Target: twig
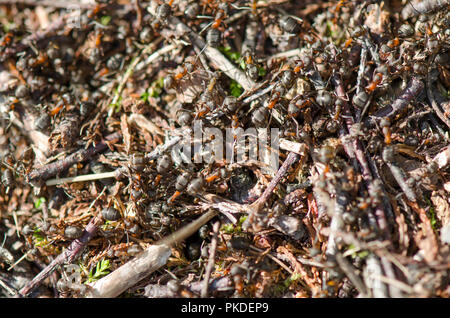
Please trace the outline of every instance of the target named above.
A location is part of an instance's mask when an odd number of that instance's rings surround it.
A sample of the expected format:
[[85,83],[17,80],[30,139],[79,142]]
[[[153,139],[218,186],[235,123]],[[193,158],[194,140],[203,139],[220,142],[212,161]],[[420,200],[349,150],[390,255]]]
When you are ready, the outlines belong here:
[[165,265],[171,253],[171,246],[180,242],[196,232],[201,226],[205,224],[218,213],[211,210],[186,226],[148,248],[143,252],[130,261],[120,267],[111,273],[90,285],[85,297],[106,298],[117,297],[126,290],[134,285],[149,275],[156,270]]
[[[363,88],[362,80],[365,73],[367,58],[367,46],[363,43],[362,43],[360,62],[357,78],[356,91],[356,96],[360,93]],[[358,123],[361,121],[365,114],[368,110],[372,100],[373,94],[371,94],[368,100],[361,111],[358,108],[356,115],[356,120]]]
[[219,196],[214,194],[208,193],[204,193],[199,197],[206,202],[202,205],[205,209],[210,208],[217,210],[229,218],[232,223],[235,224],[237,223],[237,219],[232,215],[239,213],[248,213],[248,205],[242,205],[233,201]]
[[[388,259],[384,257],[380,257],[381,265],[383,266],[384,272],[385,272],[389,279],[396,281],[395,274],[392,264]],[[400,290],[397,286],[393,285],[388,285],[390,296],[394,298],[399,298],[403,297],[403,296]],[[387,283],[386,281],[383,282]]]
[[365,44],[363,42],[360,54],[360,63],[357,76],[356,91],[357,96],[360,92],[362,88],[362,82],[363,76],[365,72],[365,68],[367,59],[367,48]]
[[11,270],[25,259],[28,255],[29,254],[36,250],[33,248],[32,248],[23,255],[13,264],[6,270],[10,271]]
[[12,289],[5,283],[4,283],[2,278],[0,276],[0,286],[4,288],[11,296],[15,296],[17,293],[16,291]]
[[131,114],[128,118],[128,122],[137,126],[145,129],[151,133],[155,133],[159,135],[164,136],[164,131],[143,115],[141,114]]
[[248,228],[252,226],[254,230],[258,230],[257,227],[256,220],[257,216],[264,205],[282,178],[287,172],[290,167],[299,159],[299,155],[295,153],[291,152],[287,157],[283,164],[280,168],[263,193],[256,201],[249,206],[250,210],[249,215],[247,219],[243,224],[244,228]]
[[361,279],[355,274],[356,270],[352,265],[352,264],[345,259],[340,252],[335,255],[337,262],[339,266],[346,275],[357,289],[363,297],[367,297],[368,295],[366,287]]
[[329,216],[332,217],[330,227],[330,234],[328,238],[326,253],[328,260],[334,260],[338,252],[338,248],[336,240],[337,234],[339,232],[344,228],[344,222],[342,216],[345,211],[348,204],[348,195],[343,191],[336,189],[336,195],[334,201],[335,202],[334,207],[333,214]]
[[301,52],[301,50],[297,48],[298,49],[295,49],[287,51],[274,54],[263,59],[262,61],[270,61],[276,59],[288,58],[299,55]]
[[392,174],[400,187],[401,188],[408,199],[409,200],[413,202],[416,202],[417,200],[415,192],[407,184],[403,170],[398,166],[394,162],[391,157],[391,152],[393,152],[395,148],[390,147],[386,147],[383,151],[383,159],[389,168]]
[[[364,43],[369,50],[374,61],[375,61],[376,65],[380,65],[383,63],[381,63],[379,55],[377,51],[377,47],[374,45],[369,37],[365,37],[364,39]],[[363,27],[367,30],[368,30],[368,27],[366,26]],[[370,32],[368,32],[367,33],[370,37]]]
[[395,116],[399,112],[406,108],[411,101],[423,91],[424,85],[423,81],[419,78],[413,76],[411,80],[407,86],[397,99],[390,105],[386,106],[375,113],[372,117],[379,118],[386,117],[391,118]]
[[326,266],[320,263],[303,258],[301,256],[297,256],[297,260],[302,264],[304,265],[316,267],[321,268],[325,268]]
[[48,186],[51,186],[66,183],[83,182],[87,181],[103,179],[108,178],[113,178],[117,177],[117,173],[114,171],[110,172],[100,173],[95,174],[83,175],[73,177],[59,178],[49,180],[44,183]]
[[213,226],[213,235],[209,249],[209,257],[208,262],[205,273],[204,280],[204,284],[201,293],[201,297],[206,298],[208,295],[208,290],[210,277],[214,266],[216,250],[217,248],[218,235],[220,222],[216,222]]
[[[345,122],[348,130],[351,131],[354,124],[354,120],[346,101],[346,96],[342,78],[336,74],[332,77],[336,88],[336,95],[343,100],[343,112],[345,116]],[[370,182],[372,179],[372,175],[367,161],[363,150],[362,146],[357,138],[353,138],[351,144],[352,150],[361,166],[363,179],[367,182]],[[350,146],[344,144],[344,148]]]
[[83,234],[80,239],[75,239],[65,251],[57,256],[51,263],[32,280],[19,291],[19,295],[23,297],[27,296],[39,286],[45,278],[46,278],[60,265],[67,263],[71,263],[78,258],[83,250],[87,244],[97,231],[99,223],[101,222],[101,218],[97,217],[93,217],[84,230]]
[[176,136],[166,142],[162,145],[157,146],[156,149],[151,152],[150,153],[145,155],[146,160],[151,161],[149,160],[153,160],[157,158],[163,153],[169,150],[173,147],[180,141],[181,141],[183,137],[181,136]]
[[387,287],[378,277],[383,274],[379,259],[374,255],[372,254],[368,256],[366,263],[366,267],[364,269],[364,273],[363,277],[365,282],[365,284],[368,288],[372,290],[372,297],[379,298],[384,298],[388,297]]
[[403,19],[406,20],[412,17],[422,14],[426,14],[440,9],[446,6],[450,5],[450,0],[428,0],[426,1],[416,1],[413,3],[412,1],[408,1],[404,8],[402,10],[401,14]]
[[262,96],[272,91],[272,90],[276,85],[277,84],[272,84],[267,87],[258,91],[251,95],[247,97],[243,100],[243,104],[248,104]]
[[414,293],[414,289],[408,285],[398,280],[381,275],[377,274],[373,274],[373,277],[385,283],[395,287],[396,288],[402,290],[408,294],[412,294]]
[[38,6],[58,8],[66,8],[70,6],[75,6],[81,9],[90,9],[95,7],[96,5],[95,1],[88,2],[84,1],[69,1],[63,0],[65,1],[59,0],[17,0],[0,0],[0,5],[9,4],[21,4],[29,6]]
[[135,29],[134,27],[135,33],[138,33],[141,28],[142,24],[142,8],[139,2],[139,0],[134,0],[134,5],[136,12],[136,16]]
[[[126,167],[120,167],[114,171],[101,173],[92,174],[76,176],[73,177],[59,178],[49,180],[45,183],[47,186],[51,186],[66,183],[83,182],[87,181],[105,179],[110,178],[114,178],[119,179],[126,170]],[[149,154],[146,154],[146,159],[150,161],[155,159],[159,157],[162,153],[170,149],[174,146],[181,140],[181,136],[176,136],[164,144],[159,146]]]
[[[284,269],[291,275],[295,274],[294,273],[290,268],[279,259],[279,256],[286,258],[284,254],[278,253],[279,255],[276,256],[272,255],[270,252],[264,255],[268,257],[278,264]],[[254,246],[250,245],[250,249],[255,251],[259,253],[264,253],[265,251]]]
[[[363,179],[368,189],[372,192],[374,191],[373,176],[370,165],[374,166],[369,156],[367,158],[361,142],[355,136],[351,141],[347,142],[342,129],[340,134],[344,149],[350,159],[355,156],[360,165]],[[343,100],[343,111],[347,128],[350,132],[355,123],[345,98],[345,91],[341,77],[335,74],[333,77],[336,89],[336,95]],[[390,207],[388,202],[384,201],[384,210],[379,204],[376,208],[376,213],[378,216],[378,221],[382,226],[386,236],[389,231],[388,230],[386,224],[383,220],[386,220],[387,214],[385,211],[390,211]],[[393,216],[391,212],[388,216]],[[380,189],[385,192],[383,187]]]
[[47,180],[52,177],[61,173],[69,168],[74,164],[86,161],[93,157],[95,155],[107,149],[108,148],[108,144],[117,142],[121,137],[120,133],[116,132],[104,138],[104,140],[95,145],[87,149],[80,150],[65,158],[49,164],[42,167],[34,170],[30,172],[27,176],[27,181],[33,184],[39,183]]
[[282,138],[280,138],[280,141],[279,148],[290,152],[293,152],[302,156],[304,156],[306,155],[307,145],[303,143],[300,143],[292,141]]

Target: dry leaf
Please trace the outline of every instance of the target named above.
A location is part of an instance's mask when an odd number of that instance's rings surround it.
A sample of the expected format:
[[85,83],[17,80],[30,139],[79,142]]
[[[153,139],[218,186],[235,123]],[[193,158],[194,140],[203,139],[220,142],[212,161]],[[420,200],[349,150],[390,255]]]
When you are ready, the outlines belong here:
[[131,145],[131,137],[128,124],[127,121],[127,115],[125,114],[124,113],[121,117],[121,129],[124,142],[125,146],[125,150],[128,155],[130,153]]
[[164,133],[162,129],[161,129],[151,121],[141,114],[132,114],[128,119],[130,124],[135,124],[138,128],[142,128],[146,130],[150,133],[157,134],[164,136]]
[[424,257],[427,262],[433,262],[436,258],[439,250],[438,243],[431,225],[425,210],[419,206],[416,202],[411,202],[407,201],[408,205],[418,214],[421,221],[420,227],[422,231],[416,234],[415,239],[417,246],[423,251]]
[[450,223],[450,208],[449,204],[445,198],[446,197],[443,193],[438,191],[434,191],[431,196],[431,200],[434,206],[434,207],[437,219],[438,218],[442,225],[442,227]]
[[409,238],[408,233],[408,229],[407,224],[406,224],[404,215],[401,212],[395,200],[391,200],[393,207],[393,208],[395,215],[395,219],[397,223],[398,227],[399,241],[401,247],[402,253],[402,255],[406,256],[409,246],[410,239]]

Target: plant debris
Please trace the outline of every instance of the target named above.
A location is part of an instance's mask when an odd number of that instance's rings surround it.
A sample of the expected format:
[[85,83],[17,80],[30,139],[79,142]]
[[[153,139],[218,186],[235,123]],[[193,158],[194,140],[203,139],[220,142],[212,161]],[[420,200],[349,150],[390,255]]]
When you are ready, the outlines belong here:
[[[450,3],[446,1],[239,1],[138,0],[134,1],[1,1],[0,8],[0,297],[86,297],[213,298],[398,297],[449,297],[450,245],[450,45]],[[270,152],[254,140],[271,142]]]

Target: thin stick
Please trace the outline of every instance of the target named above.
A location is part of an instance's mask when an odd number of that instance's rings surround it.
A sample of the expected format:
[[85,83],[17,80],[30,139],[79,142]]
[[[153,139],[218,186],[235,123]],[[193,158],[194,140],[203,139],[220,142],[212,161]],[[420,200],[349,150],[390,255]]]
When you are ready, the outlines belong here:
[[308,259],[303,258],[299,256],[296,257],[296,258],[301,264],[316,267],[321,268],[325,268],[326,266],[320,263],[308,260]]
[[359,94],[362,88],[362,82],[363,76],[365,72],[365,68],[367,60],[367,48],[365,44],[363,42],[360,54],[360,63],[358,72],[357,76],[356,93],[357,94]]
[[[264,254],[278,264],[284,269],[291,275],[295,274],[294,273],[291,269],[278,258],[279,257],[278,255],[276,256],[272,255],[269,251],[269,253]],[[250,245],[250,249],[255,251],[259,253],[264,253],[265,251],[254,246]],[[278,253],[281,256],[286,258],[285,255]]]
[[216,215],[216,211],[211,210],[186,226],[153,245],[137,256],[111,273],[89,286],[86,297],[105,298],[117,297],[122,293],[133,286],[153,272],[165,265],[171,254],[171,246],[182,241],[194,233]]
[[306,154],[307,147],[306,144],[292,141],[282,138],[280,138],[280,142],[279,147],[281,149],[286,150],[290,152],[293,152],[302,156],[305,156]]
[[[398,184],[408,199],[409,200],[413,202],[417,202],[416,194],[415,194],[414,190],[410,187],[409,186],[406,181],[404,171],[397,165],[386,156],[383,156],[383,159],[387,165]],[[388,151],[389,150],[385,149],[384,152]]]
[[41,167],[30,172],[27,176],[27,181],[33,183],[37,183],[45,181],[54,176],[66,170],[76,163],[87,161],[95,155],[107,149],[109,143],[114,143],[118,141],[121,137],[120,133],[117,132],[107,136],[104,140],[95,145],[87,149],[80,150],[65,158]]
[[22,256],[13,264],[6,270],[10,271],[12,269],[26,258],[28,255],[29,254],[34,251],[34,248],[28,251]]
[[201,293],[201,297],[204,298],[208,297],[209,280],[214,266],[215,260],[216,248],[217,250],[218,235],[220,222],[216,222],[213,226],[213,235],[211,243],[209,249],[209,253],[210,253],[207,266],[206,268],[204,280],[204,284]]
[[260,97],[270,92],[276,85],[277,84],[272,84],[265,88],[260,90],[253,94],[245,98],[243,101],[244,104],[248,104]]
[[248,218],[244,224],[244,228],[249,228],[247,227],[252,226],[254,230],[258,230],[255,220],[258,214],[282,178],[287,172],[290,167],[299,159],[299,155],[293,152],[290,152],[283,164],[280,168],[263,193],[256,201],[249,206],[250,210]]
[[[381,264],[383,267],[384,271],[389,279],[396,280],[395,275],[394,269],[391,262],[385,257],[380,257]],[[392,285],[389,286],[389,292],[391,297],[395,298],[399,298],[403,297],[402,293],[400,291],[396,286]]]
[[[124,167],[120,167],[114,171],[101,173],[84,175],[71,177],[62,178],[58,178],[49,180],[45,183],[47,186],[51,186],[66,183],[83,182],[87,181],[104,179],[109,178],[119,178],[124,171]],[[155,159],[159,157],[162,153],[170,149],[174,146],[181,140],[181,136],[176,136],[164,144],[159,146],[154,150],[150,153],[146,155],[146,159],[150,161]]]
[[142,70],[145,66],[150,64],[157,59],[167,53],[177,48],[179,46],[178,42],[170,45],[164,46],[160,49],[149,56],[144,60],[139,62],[139,60],[135,68],[137,70]]
[[63,0],[65,1],[57,0],[39,0],[41,1],[33,0],[0,0],[0,5],[9,4],[21,4],[29,6],[38,6],[58,8],[67,8],[70,6],[76,6],[81,9],[90,9],[95,7],[96,5],[95,1],[88,2],[84,1],[71,1]]
[[[374,166],[374,165],[369,156],[366,155],[360,140],[356,137],[349,142],[345,142],[344,131],[340,133],[344,148],[350,158],[356,157],[357,160],[360,165],[363,179],[369,191],[373,191],[374,186],[373,181],[373,174],[370,165]],[[340,76],[335,74],[333,77],[336,89],[336,95],[344,101],[343,110],[345,117],[345,122],[348,130],[351,131],[354,124],[354,120],[349,108],[348,104],[345,100],[346,98],[345,91],[342,79]],[[384,209],[379,204],[376,208],[376,212],[380,217],[378,220],[383,226],[384,233],[389,236],[387,227],[383,225],[387,223],[382,221],[386,219],[387,214],[385,210],[390,211],[390,205],[384,202]],[[382,186],[382,190],[384,193],[384,189]],[[391,212],[390,216],[392,216]]]
[[[361,143],[357,136],[348,142],[345,142],[346,138],[344,138],[344,130],[341,130],[340,135],[343,142],[344,149],[350,158],[356,157],[357,160],[360,165],[363,179],[365,184],[370,191],[374,191],[373,174],[370,165],[375,166],[368,155],[367,158],[365,152]],[[342,99],[344,103],[343,108],[343,112],[345,116],[345,122],[348,130],[351,131],[354,124],[354,120],[349,108],[346,98],[345,90],[341,76],[335,74],[332,78],[336,88],[336,95]],[[381,204],[377,205],[376,209],[377,221],[387,238],[390,236],[389,230],[387,226],[388,222],[386,222],[387,218],[387,211],[391,211],[389,203],[385,201],[383,202],[384,206]],[[384,189],[382,186],[381,189],[384,193]],[[392,216],[392,212],[388,215]],[[376,226],[378,224],[372,224]]]
[[80,239],[75,239],[65,251],[57,256],[50,264],[20,290],[19,293],[20,296],[25,297],[29,295],[33,291],[60,265],[67,263],[71,263],[79,257],[87,244],[95,234],[97,232],[98,226],[102,219],[98,217],[93,217],[84,230],[83,234]]
[[155,133],[161,136],[164,136],[164,131],[143,115],[141,114],[131,114],[128,118],[128,122],[146,130],[151,133]]
[[391,118],[395,116],[399,112],[406,108],[411,101],[421,93],[424,87],[424,84],[422,80],[416,77],[412,77],[411,81],[409,82],[407,86],[397,99],[390,105],[386,106],[375,113],[373,117],[379,118],[386,117]]
[[[346,96],[344,87],[342,79],[339,75],[336,74],[332,77],[335,84],[336,90],[336,95],[344,101],[343,110],[345,117],[345,122],[348,130],[351,131],[351,129],[354,124],[354,120],[346,101]],[[371,182],[372,178],[371,172],[367,161],[362,147],[360,143],[356,138],[351,143],[355,155],[362,168],[362,178],[367,182]]]
[[44,183],[48,186],[51,186],[66,183],[83,182],[87,181],[103,179],[108,178],[112,178],[116,177],[116,173],[117,172],[114,171],[110,172],[100,173],[94,174],[82,175],[73,177],[61,178],[53,179],[49,180]]
[[271,181],[259,199],[252,204],[255,211],[259,211],[266,202],[282,178],[287,172],[290,167],[299,159],[299,154],[292,152],[288,154],[288,155],[282,166],[280,168],[275,176]]
[[262,61],[270,61],[276,59],[288,58],[299,55],[301,52],[301,50],[297,48],[297,49],[290,50],[288,51],[282,52],[275,54],[263,59]]
[[11,296],[15,296],[17,294],[16,291],[15,291],[9,287],[6,283],[5,284],[0,276],[0,286],[4,288]]
[[345,259],[342,255],[341,253],[336,253],[335,257],[337,262],[339,266],[349,279],[362,295],[364,298],[368,295],[366,287],[361,279],[355,274],[356,270],[352,265],[352,264]]
[[414,293],[414,289],[408,285],[398,280],[394,279],[375,273],[373,275],[374,280],[375,279],[377,279],[387,284],[394,286],[399,289],[402,290],[408,294],[412,294]]
[[182,136],[176,136],[166,142],[162,145],[157,146],[153,151],[148,154],[145,155],[146,160],[151,161],[149,160],[153,160],[157,158],[163,153],[169,150],[173,147],[180,141],[182,140]]
[[372,294],[368,297],[380,298],[384,298],[388,297],[388,289],[386,285],[382,281],[377,278],[377,275],[381,275],[383,273],[379,259],[374,254],[370,254],[366,261],[366,265],[364,269],[363,277],[366,287],[371,290]]

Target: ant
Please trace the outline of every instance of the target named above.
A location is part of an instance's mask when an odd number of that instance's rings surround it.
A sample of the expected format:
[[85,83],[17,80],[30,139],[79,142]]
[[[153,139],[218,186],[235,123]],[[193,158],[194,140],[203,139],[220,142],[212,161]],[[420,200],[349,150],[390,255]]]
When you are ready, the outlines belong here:
[[215,105],[213,97],[213,91],[216,85],[219,78],[219,77],[218,73],[213,73],[205,92],[201,95],[200,100],[201,107],[199,111],[196,115],[196,119],[204,117],[208,113],[215,108]]
[[228,4],[225,2],[223,2],[218,5],[218,10],[215,16],[214,21],[211,26],[214,29],[218,29],[221,25],[222,24],[225,17],[227,16],[228,12]]
[[381,73],[375,73],[375,74],[372,79],[372,80],[367,87],[366,85],[366,90],[370,93],[372,93],[378,86],[382,81],[383,79],[383,74]]
[[203,191],[205,186],[205,182],[210,183],[218,179],[223,175],[222,171],[210,175],[205,178],[202,176],[195,177],[195,173],[186,171],[177,177],[175,184],[175,192],[168,200],[168,204],[170,205],[184,192],[192,196],[196,196]]
[[[228,5],[226,2],[222,2],[217,6],[217,10],[214,17],[214,21],[208,24],[204,29],[199,32],[199,34],[202,34],[205,30],[211,26],[211,29],[216,31],[215,32],[219,31],[219,29],[224,22],[223,20],[227,17],[229,10]],[[209,0],[208,2],[208,6],[210,4]]]
[[13,40],[14,34],[13,32],[10,32],[6,33],[0,45],[2,47],[3,47],[7,46],[11,44]]
[[181,70],[175,74],[174,79],[177,81],[179,81],[185,77],[188,73],[192,73],[193,72],[195,68],[194,64],[191,63],[186,61],[183,65]]
[[247,50],[243,53],[242,57],[245,67],[245,71],[247,76],[253,80],[257,80],[259,76],[259,72],[260,68],[256,61],[256,59],[254,54],[251,50]]

